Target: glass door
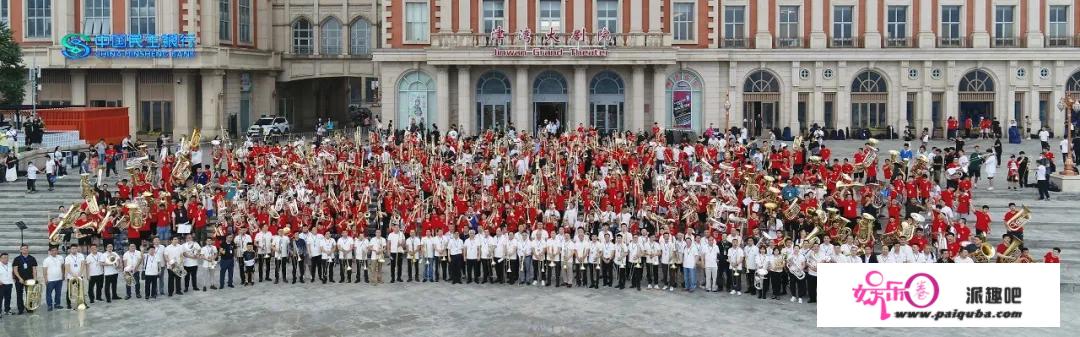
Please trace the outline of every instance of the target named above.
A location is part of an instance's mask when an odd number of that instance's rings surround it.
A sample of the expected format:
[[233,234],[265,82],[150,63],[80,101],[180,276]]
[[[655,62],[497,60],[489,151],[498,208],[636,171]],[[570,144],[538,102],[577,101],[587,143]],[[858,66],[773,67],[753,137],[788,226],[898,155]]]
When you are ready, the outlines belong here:
[[479,113],[478,124],[479,130],[484,130],[493,129],[500,130],[505,128],[509,119],[508,113],[509,109],[507,104],[488,104],[478,103],[478,115]]

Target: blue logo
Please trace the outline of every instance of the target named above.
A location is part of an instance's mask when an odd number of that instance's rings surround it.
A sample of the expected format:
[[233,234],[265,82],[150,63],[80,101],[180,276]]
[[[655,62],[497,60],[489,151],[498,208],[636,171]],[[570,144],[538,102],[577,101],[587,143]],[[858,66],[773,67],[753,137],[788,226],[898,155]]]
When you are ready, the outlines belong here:
[[88,36],[81,34],[73,34],[66,34],[61,40],[62,50],[62,54],[69,59],[82,59],[91,55],[92,49],[87,41],[89,40]]

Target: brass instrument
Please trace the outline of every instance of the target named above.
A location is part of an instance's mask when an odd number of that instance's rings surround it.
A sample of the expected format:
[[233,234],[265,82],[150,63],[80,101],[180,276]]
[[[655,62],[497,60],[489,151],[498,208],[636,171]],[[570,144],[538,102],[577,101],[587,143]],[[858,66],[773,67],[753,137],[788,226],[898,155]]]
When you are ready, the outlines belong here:
[[137,203],[133,202],[127,202],[123,206],[128,209],[128,225],[129,227],[137,230],[141,229],[145,221],[145,215],[141,207]]
[[799,135],[794,138],[793,143],[793,148],[796,150],[802,149],[801,148],[804,141],[803,136]]
[[786,220],[793,221],[797,218],[801,211],[798,203],[798,199],[790,201],[788,207],[784,208],[783,214]]
[[187,273],[186,269],[183,267],[183,263],[179,261],[174,261],[171,266],[170,264],[169,270],[175,274],[180,278],[182,279],[186,277]]
[[99,223],[97,228],[96,231],[98,234],[102,233],[110,219],[113,211],[117,210],[117,206],[108,206],[107,209],[106,213],[102,219]]
[[873,226],[876,219],[872,215],[864,212],[857,222],[858,230],[855,234],[855,238],[856,242],[858,242],[860,246],[863,246],[870,242],[874,240],[874,235]]
[[763,289],[764,283],[765,278],[769,273],[767,269],[763,267],[761,267],[755,271],[754,280],[754,285],[753,283],[754,288],[760,291]]
[[190,153],[199,145],[201,137],[200,129],[196,128],[192,132],[191,138],[185,143],[180,144],[181,149],[176,154],[177,160],[173,172],[174,183],[183,184],[191,175],[191,164]]
[[44,285],[39,283],[34,279],[29,279],[24,281],[24,297],[26,298],[25,307],[28,311],[35,311],[40,307]]
[[919,225],[925,221],[925,218],[921,215],[917,213],[913,213],[909,215],[914,221],[914,223],[906,222],[901,222],[901,227],[899,235],[899,239],[905,242],[909,241],[913,238],[916,229]]
[[761,187],[755,183],[752,183],[746,186],[746,196],[750,197],[753,200],[759,200],[761,197]]
[[76,278],[72,278],[67,280],[68,296],[68,300],[74,305],[76,310],[84,310],[87,308],[86,303],[87,298],[85,292],[85,287],[84,280],[80,277]]
[[810,242],[813,244],[820,243],[821,239],[820,238],[824,233],[823,228],[819,225],[815,225],[814,229],[809,232],[806,236],[803,241],[806,242]]
[[96,194],[94,191],[94,187],[90,184],[89,180],[90,174],[88,173],[81,173],[80,184],[82,192],[82,195],[87,205],[86,211],[92,214],[96,214],[100,211],[100,207],[97,201]]
[[890,161],[896,163],[899,159],[900,152],[896,150],[889,150],[890,157]]
[[1014,214],[1009,218],[1005,220],[1005,225],[1009,231],[1018,231],[1023,229],[1026,224],[1030,221],[1031,217],[1031,212],[1029,208],[1025,205],[1023,205],[1021,211]]
[[1011,263],[1016,262],[1019,257],[1021,256],[1021,252],[1020,248],[1023,244],[1023,240],[1018,239],[1014,236],[1011,236],[1012,239],[1009,246],[1005,250],[1002,254],[998,255],[997,263]]
[[79,213],[76,212],[76,204],[72,204],[61,218],[60,222],[53,230],[49,235],[49,241],[54,244],[61,242],[59,232],[65,228],[74,228],[74,222],[78,216]]
[[987,263],[995,257],[996,253],[995,249],[990,243],[984,243],[977,247],[975,251],[971,253],[971,258],[977,263]]
[[132,271],[124,271],[123,275],[125,283],[126,286],[130,286],[134,284],[134,276]]

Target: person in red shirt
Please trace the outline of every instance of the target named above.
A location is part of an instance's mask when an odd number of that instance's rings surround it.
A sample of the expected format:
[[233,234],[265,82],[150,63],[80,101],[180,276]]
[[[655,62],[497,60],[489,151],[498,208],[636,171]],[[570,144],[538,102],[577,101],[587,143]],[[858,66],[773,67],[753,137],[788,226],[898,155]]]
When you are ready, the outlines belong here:
[[971,136],[971,129],[972,131],[974,125],[973,122],[972,118],[970,116],[965,119],[964,123],[965,133],[965,138],[970,138]]
[[1055,247],[1045,255],[1044,258],[1043,262],[1046,263],[1060,263],[1060,255],[1061,249],[1057,247]]
[[976,221],[975,227],[976,231],[976,235],[981,236],[986,236],[990,234],[990,228],[991,218],[989,214],[989,208],[986,204],[981,207],[982,208],[975,211]]
[[950,116],[947,121],[947,137],[948,139],[952,139],[956,137],[956,130],[958,129],[959,125],[957,120],[954,116]]
[[961,218],[958,222],[954,223],[952,230],[957,236],[959,241],[963,242],[965,241],[969,241],[971,232],[970,228],[968,227],[966,218]]

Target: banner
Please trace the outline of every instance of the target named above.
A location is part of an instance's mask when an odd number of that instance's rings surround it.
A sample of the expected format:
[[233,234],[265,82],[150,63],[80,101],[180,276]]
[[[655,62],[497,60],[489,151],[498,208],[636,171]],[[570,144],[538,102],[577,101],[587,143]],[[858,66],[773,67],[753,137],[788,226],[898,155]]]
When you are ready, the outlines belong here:
[[818,327],[1060,327],[1060,264],[1017,264],[842,264],[830,263],[818,265]]
[[672,103],[673,123],[672,128],[679,129],[690,129],[692,126],[692,93],[688,90],[676,90],[672,92]]

